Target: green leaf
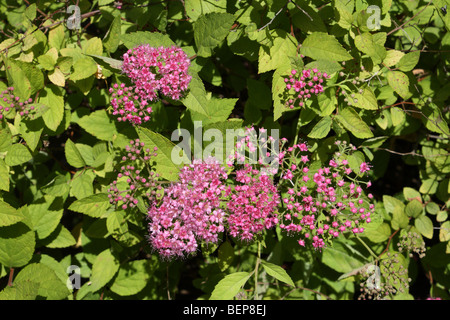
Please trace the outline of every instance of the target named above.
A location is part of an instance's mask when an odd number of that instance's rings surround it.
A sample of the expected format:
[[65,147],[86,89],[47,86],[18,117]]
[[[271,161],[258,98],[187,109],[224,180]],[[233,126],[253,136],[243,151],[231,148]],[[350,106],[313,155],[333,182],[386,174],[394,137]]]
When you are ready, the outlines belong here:
[[114,18],[113,22],[112,22],[107,34],[104,39],[103,44],[106,50],[110,53],[114,53],[117,49],[120,43],[121,31],[121,19],[120,15],[119,15]]
[[398,93],[403,99],[407,99],[410,95],[409,88],[409,79],[407,75],[399,71],[389,71],[387,74],[387,78],[389,86],[391,86],[397,94]]
[[96,137],[101,140],[112,141],[117,134],[117,130],[115,125],[113,121],[108,117],[106,110],[102,109],[93,112],[81,118],[77,122],[82,128],[92,135]]
[[421,234],[425,237],[432,240],[434,228],[433,230],[433,224],[430,218],[424,215],[421,216],[415,219],[415,226]]
[[222,272],[229,268],[232,263],[234,259],[234,250],[229,241],[225,241],[225,242],[221,244],[218,250],[218,263],[219,267]]
[[379,64],[385,59],[386,55],[386,50],[383,45],[377,44],[374,40],[372,34],[368,33],[364,33],[355,36],[355,46],[362,52],[368,55],[372,59],[374,64]]
[[408,216],[413,218],[417,218],[423,211],[423,206],[421,202],[415,199],[414,199],[406,205],[405,211]]
[[191,120],[196,121],[202,121],[203,126],[204,125],[217,122],[225,121],[231,113],[238,99],[231,99],[223,98],[221,99],[213,97],[207,94],[203,83],[197,73],[191,73],[192,79],[189,88],[189,94],[181,101],[191,113]]
[[18,143],[11,145],[5,158],[5,164],[9,166],[13,166],[20,165],[29,161],[32,159],[32,155],[27,147],[19,143]]
[[320,32],[314,32],[307,37],[303,42],[301,48],[301,53],[306,56],[310,57],[315,60],[321,60],[342,61],[346,61],[352,59],[352,57],[342,46],[337,39],[333,36]]
[[116,69],[121,70],[123,62],[122,60],[119,60],[103,56],[95,55],[90,55],[88,56],[93,57],[101,60],[107,64],[112,68]]
[[95,178],[95,174],[93,174],[91,170],[87,170],[83,172],[77,172],[74,176],[70,183],[70,195],[76,197],[77,199],[81,199],[89,196],[94,193],[93,186],[93,182]]
[[12,207],[7,203],[0,200],[0,227],[2,227],[12,225],[24,219],[24,216],[14,208]]
[[321,139],[326,137],[330,131],[331,130],[332,120],[330,116],[325,116],[327,117],[322,118],[314,127],[308,135],[309,138],[316,139]]
[[124,44],[129,50],[140,45],[147,44],[152,47],[161,47],[159,46],[170,47],[176,44],[170,39],[169,35],[156,32],[136,31],[138,32],[133,32],[125,34],[122,34],[120,38]]
[[57,300],[67,298],[70,292],[65,283],[58,278],[56,274],[51,268],[46,265],[39,263],[33,263],[23,268],[17,275],[15,279],[15,282],[33,281],[39,284],[38,295],[44,297],[45,297],[49,300]]
[[111,291],[121,296],[129,296],[134,295],[140,292],[144,289],[153,273],[151,262],[150,260],[135,260],[125,264],[121,266],[110,288]]
[[381,243],[385,241],[390,238],[391,233],[391,229],[388,223],[382,223],[382,224],[378,226],[379,227],[373,230],[365,230],[363,235],[365,236],[371,241],[375,243]]
[[335,270],[341,273],[346,273],[358,268],[364,264],[357,259],[356,259],[354,255],[350,253],[340,245],[335,245],[334,247],[330,247],[323,251],[322,258],[322,262],[326,265]]
[[336,119],[349,131],[357,138],[364,139],[373,137],[373,133],[365,122],[361,118],[357,112],[351,107],[341,108],[338,115],[336,115]]
[[406,72],[413,70],[419,61],[420,57],[420,51],[414,51],[409,53],[408,53],[401,58],[397,64],[397,68],[401,71]]
[[0,190],[4,190],[4,191],[8,192],[10,188],[10,178],[9,180],[10,175],[9,172],[10,172],[9,168],[1,158],[0,161]]
[[263,260],[261,260],[261,264],[266,272],[271,276],[275,278],[280,281],[295,287],[295,285],[291,278],[283,268],[277,265],[268,262]]
[[47,127],[52,131],[56,131],[63,119],[64,113],[64,102],[63,93],[62,89],[54,85],[48,84],[40,94],[39,97],[39,102],[47,106],[48,110],[42,116]]
[[441,225],[439,234],[439,238],[441,242],[450,241],[450,221],[446,221]]
[[46,242],[45,247],[50,248],[65,248],[70,247],[76,244],[76,241],[74,237],[68,229],[61,224],[59,224],[52,234],[47,238],[45,242]]
[[193,20],[191,21],[196,21],[201,15],[213,12],[225,13],[227,8],[227,0],[217,0],[213,2],[200,0],[186,0],[185,2],[186,14]]
[[408,216],[405,212],[404,206],[402,207],[398,206],[394,208],[391,223],[392,228],[395,230],[402,228],[406,228],[408,226],[409,222]]
[[72,166],[76,168],[80,168],[86,166],[86,164],[80,152],[75,144],[69,139],[66,141],[65,146],[65,154],[67,162]]
[[[156,147],[158,148],[156,152],[157,156],[152,158],[156,163],[155,167],[157,172],[159,173],[161,177],[170,181],[175,181],[178,177],[179,167],[172,160],[172,152],[182,151],[179,147],[174,145],[170,140],[159,134],[145,128],[139,128],[138,133],[141,141],[145,143],[145,148],[150,148],[151,151]],[[187,163],[189,162],[183,150],[183,163]]]
[[247,272],[237,272],[228,275],[223,278],[215,287],[209,299],[210,300],[232,300],[240,290],[245,284],[249,278],[251,274]]
[[96,62],[90,57],[84,57],[76,60],[73,65],[74,71],[70,76],[71,81],[76,81],[86,79],[93,75],[97,73],[98,68]]
[[14,88],[14,94],[18,96],[24,100],[29,98],[32,90],[32,86],[26,74],[14,60],[9,59],[5,59],[5,68],[8,81]]
[[7,286],[4,290],[0,292],[0,300],[35,300],[38,295],[39,283],[31,281],[19,281],[21,282],[14,281],[13,286]]
[[262,73],[276,69],[283,65],[290,63],[289,57],[295,57],[297,53],[297,40],[289,34],[285,33],[280,34],[282,35],[276,37],[273,42],[273,45],[268,49],[264,46],[260,46],[259,54],[258,69],[258,73]]
[[362,88],[363,92],[359,93],[360,92],[355,93],[355,99],[358,101],[353,103],[355,107],[367,110],[377,110],[378,108],[378,102],[376,97],[372,90],[368,87],[366,87]]
[[223,42],[230,31],[235,19],[233,15],[228,13],[221,13],[213,12],[207,14],[201,15],[194,24],[194,40],[198,50],[197,55],[203,57],[210,57],[214,49]]
[[[29,121],[21,121],[19,127],[19,131],[21,135],[27,144],[31,151],[34,151],[39,144],[42,132],[44,129],[44,123],[41,117],[37,119]],[[41,112],[45,112],[47,107],[43,106],[35,105],[35,108],[39,108],[36,114],[35,112],[35,118],[41,111],[42,106],[45,108]]]
[[69,206],[69,210],[85,214],[94,218],[98,218],[105,214],[110,205],[109,199],[107,194],[103,193],[98,193],[76,201]]
[[0,263],[6,267],[21,267],[27,264],[31,259],[35,249],[35,232],[30,229],[27,225],[22,222],[18,222],[12,225],[4,227],[0,227]]
[[112,254],[110,249],[106,249],[99,254],[95,260],[92,267],[91,283],[91,287],[92,293],[99,290],[112,280],[115,275],[119,269],[120,264],[116,257]]
[[49,209],[52,201],[44,201],[46,202],[37,203],[28,205],[24,210],[26,216],[30,217],[31,225],[33,230],[36,231],[37,237],[40,239],[44,239],[50,235],[54,231],[58,225],[62,217],[63,213],[62,209],[57,211]]

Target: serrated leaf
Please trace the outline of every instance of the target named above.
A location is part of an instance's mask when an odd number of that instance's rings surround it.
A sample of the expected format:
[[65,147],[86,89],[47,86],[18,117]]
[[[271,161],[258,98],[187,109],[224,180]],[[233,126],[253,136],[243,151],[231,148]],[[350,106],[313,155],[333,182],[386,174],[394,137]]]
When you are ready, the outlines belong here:
[[10,181],[9,176],[10,178],[9,171],[9,166],[7,166],[3,160],[4,159],[0,159],[0,190],[4,190],[4,191],[8,192],[10,188]]
[[263,260],[261,260],[261,264],[266,272],[271,276],[275,278],[280,281],[295,287],[295,285],[291,278],[283,268],[277,265],[268,262]]
[[80,168],[85,166],[86,164],[80,152],[75,144],[69,139],[68,139],[65,144],[65,148],[64,149],[67,162],[72,166],[76,168]]
[[111,281],[119,269],[120,264],[116,257],[112,254],[110,249],[106,249],[99,254],[95,260],[92,267],[92,272],[90,280],[91,282],[91,288],[92,292],[97,291],[106,285],[110,281]]
[[327,116],[323,118],[316,124],[308,135],[309,138],[316,139],[321,139],[326,137],[330,131],[331,130],[332,120],[330,116]]
[[223,278],[215,287],[209,299],[210,300],[232,300],[240,290],[245,284],[249,278],[251,274],[247,272],[237,272],[228,275]]
[[139,31],[133,32],[125,34],[122,34],[120,38],[124,44],[129,50],[135,47],[140,45],[147,44],[152,47],[161,47],[159,46],[169,47],[176,44],[170,39],[169,35],[156,32]]
[[218,252],[218,263],[219,267],[222,272],[229,268],[231,264],[234,259],[234,250],[229,241],[226,241],[220,245]]
[[233,15],[228,13],[221,13],[213,12],[207,14],[201,15],[194,24],[194,40],[198,50],[197,55],[203,57],[210,57],[214,49],[223,42],[230,31],[235,19]]
[[259,53],[258,69],[258,73],[262,73],[276,69],[283,65],[290,63],[289,57],[294,57],[297,53],[297,40],[289,34],[286,33],[281,36],[276,37],[273,42],[273,46],[268,49],[264,46],[260,46]]
[[408,53],[401,58],[397,64],[397,68],[401,71],[406,72],[411,71],[416,66],[419,61],[420,57],[420,51],[415,51]]
[[2,227],[12,225],[24,219],[24,216],[14,208],[12,207],[7,203],[0,200],[0,227]]
[[73,65],[74,71],[70,76],[71,81],[76,81],[86,79],[97,73],[98,68],[96,62],[90,57],[85,56],[87,57],[80,58],[75,61]]
[[339,110],[339,114],[335,117],[341,124],[357,138],[364,139],[373,137],[373,133],[367,125],[361,118],[357,112],[351,107],[347,107]]
[[405,73],[398,71],[389,71],[387,74],[387,79],[389,84],[394,90],[397,93],[404,99],[406,99],[410,96],[409,87],[409,79]]
[[62,89],[51,84],[46,86],[40,94],[39,98],[39,102],[45,105],[49,108],[42,116],[45,123],[48,128],[53,131],[56,131],[62,120],[64,116],[64,101]]
[[116,16],[113,21],[103,42],[103,45],[108,52],[113,53],[116,51],[120,43],[121,29],[121,18],[120,16]]
[[59,224],[55,230],[52,233],[46,240],[46,245],[44,245],[48,248],[66,248],[72,246],[76,244],[76,240],[75,239],[69,230],[61,224]]
[[35,249],[35,232],[30,229],[27,225],[22,222],[18,222],[12,225],[4,227],[0,227],[0,264],[6,267],[21,267],[27,264],[31,259]]
[[[145,148],[150,148],[151,151],[156,147],[159,149],[156,152],[157,156],[152,158],[156,163],[155,167],[160,176],[170,181],[174,181],[178,178],[179,166],[175,164],[172,160],[172,152],[177,152],[176,150],[182,151],[179,147],[175,145],[169,140],[163,136],[148,129],[144,128],[139,128],[138,133],[141,141],[145,143]],[[187,163],[189,162],[186,156],[183,151],[183,163]]]
[[97,218],[102,216],[106,211],[110,205],[108,195],[103,193],[98,193],[100,194],[95,194],[82,199],[77,200],[69,206],[69,210],[70,210],[85,214],[92,217]]
[[342,61],[346,61],[352,59],[352,57],[342,46],[339,42],[335,37],[322,32],[315,32],[311,34],[303,41],[301,49],[301,53],[306,56],[310,57],[315,60],[321,60]]
[[101,140],[112,141],[114,136],[117,135],[117,130],[115,125],[113,121],[107,116],[106,110],[102,109],[103,110],[98,110],[91,113],[79,119],[77,123],[85,130],[92,135],[96,137]]
[[135,260],[125,264],[121,266],[110,288],[112,292],[113,292],[121,296],[129,296],[134,295],[138,293],[144,289],[150,277],[153,273],[151,266],[151,261],[147,260]]
[[21,270],[17,275],[15,279],[16,282],[31,281],[39,283],[38,295],[44,297],[45,297],[49,300],[54,300],[63,299],[67,297],[70,293],[70,292],[65,283],[58,278],[56,274],[49,266],[39,263],[32,263]]
[[19,143],[17,143],[10,146],[6,155],[5,160],[5,164],[9,166],[13,166],[20,165],[29,161],[32,159],[32,155],[27,147]]

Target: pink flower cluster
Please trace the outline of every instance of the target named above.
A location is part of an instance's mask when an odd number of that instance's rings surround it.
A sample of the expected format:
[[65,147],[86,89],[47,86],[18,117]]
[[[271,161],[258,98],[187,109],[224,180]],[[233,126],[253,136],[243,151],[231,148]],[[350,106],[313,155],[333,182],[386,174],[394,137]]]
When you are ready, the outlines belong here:
[[243,169],[237,170],[235,179],[239,184],[233,188],[229,187],[226,194],[229,199],[227,203],[227,209],[229,213],[228,220],[228,232],[234,237],[249,241],[254,240],[254,236],[261,233],[265,229],[269,229],[278,224],[277,209],[280,202],[276,186],[273,183],[273,177],[263,173],[258,169],[252,168],[250,164],[245,164]]
[[135,125],[139,125],[150,120],[150,116],[152,109],[148,102],[155,101],[159,98],[159,94],[174,100],[179,100],[188,88],[191,78],[188,73],[188,69],[190,65],[190,60],[182,49],[174,46],[168,48],[162,47],[155,48],[148,45],[142,45],[135,48],[128,50],[123,56],[122,72],[132,81],[131,87],[124,84],[114,84],[109,91],[111,95],[111,104],[113,108],[113,115],[118,116],[118,121],[126,121]]
[[226,189],[225,181],[228,176],[224,168],[214,158],[210,158],[205,161],[195,160],[190,165],[183,167],[179,174],[179,181],[165,189],[165,194],[160,206],[153,205],[147,213],[150,220],[149,227],[150,234],[149,239],[154,249],[158,251],[160,255],[167,259],[186,256],[196,251],[201,241],[208,243],[217,243],[219,234],[224,231],[225,212],[220,206],[222,198]]
[[319,72],[317,68],[312,69],[304,70],[300,72],[294,69],[291,72],[288,78],[283,79],[286,83],[285,94],[288,98],[285,104],[288,108],[293,109],[297,106],[304,107],[305,102],[314,95],[319,95],[324,91],[323,84],[324,80],[329,78],[328,74]]
[[0,119],[3,119],[4,116],[3,113],[6,113],[15,108],[20,115],[25,117],[31,115],[32,112],[35,111],[35,106],[31,105],[34,100],[30,98],[20,103],[20,97],[13,95],[14,87],[8,87],[7,89],[0,93],[0,97],[3,105],[0,105]]
[[122,156],[122,165],[116,179],[110,184],[108,191],[108,196],[111,203],[124,210],[138,206],[138,196],[145,196],[151,203],[156,200],[156,191],[162,188],[156,183],[159,175],[153,171],[148,165],[142,171],[140,164],[150,162],[151,158],[157,156],[157,148],[150,149],[145,147],[145,143],[138,139],[130,141],[130,144],[126,146],[126,154]]
[[175,100],[179,100],[185,90],[187,90],[191,77],[188,73],[188,69],[190,65],[190,60],[182,49],[174,46],[168,48],[164,47],[153,48],[148,45],[142,45],[129,50],[123,56],[123,61],[122,70],[131,80],[134,84],[135,90],[142,100],[148,100],[152,101],[158,99],[158,92],[165,96]]
[[[354,180],[349,178],[353,171],[348,165],[348,161],[344,159],[340,160],[342,153],[338,152],[336,158],[330,161],[329,165],[312,171],[306,164],[311,160],[306,153],[307,149],[305,145],[301,144],[290,148],[285,158],[294,160],[283,170],[281,186],[283,185],[286,191],[282,199],[285,209],[280,220],[280,227],[290,234],[300,234],[299,244],[304,247],[309,240],[315,249],[320,249],[326,246],[327,241],[331,241],[343,233],[350,232],[356,234],[364,232],[362,224],[371,222],[371,215],[375,210],[374,205],[369,202],[372,197],[371,193],[366,197],[361,186]],[[369,165],[361,165],[361,172],[369,171]]]
[[139,96],[135,94],[132,86],[127,87],[123,82],[121,85],[115,84],[109,90],[111,94],[111,104],[113,108],[113,114],[118,116],[117,121],[127,121],[135,125],[140,125],[143,121],[146,122],[150,120],[150,114],[152,111],[152,107],[148,105],[147,100],[140,100]]

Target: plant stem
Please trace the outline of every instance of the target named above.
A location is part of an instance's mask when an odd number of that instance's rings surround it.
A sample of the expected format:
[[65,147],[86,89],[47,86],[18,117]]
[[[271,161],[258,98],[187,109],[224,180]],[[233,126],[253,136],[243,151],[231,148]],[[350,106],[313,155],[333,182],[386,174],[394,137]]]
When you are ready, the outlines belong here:
[[10,268],[10,272],[8,282],[8,286],[12,286],[13,284],[13,278],[14,272],[14,268]]
[[254,300],[259,300],[258,295],[258,270],[260,262],[261,250],[261,243],[262,242],[258,241],[258,247],[257,260],[254,273],[255,273],[255,289]]
[[371,256],[375,258],[375,260],[378,260],[378,257],[368,246],[359,236],[359,235],[355,234],[357,235],[355,235],[356,237],[363,245],[369,252],[371,255]]

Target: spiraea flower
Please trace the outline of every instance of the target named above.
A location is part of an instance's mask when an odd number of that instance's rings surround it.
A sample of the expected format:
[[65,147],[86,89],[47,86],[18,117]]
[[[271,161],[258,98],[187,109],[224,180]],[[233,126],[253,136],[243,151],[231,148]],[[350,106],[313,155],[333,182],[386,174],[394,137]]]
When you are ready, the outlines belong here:
[[180,100],[184,95],[188,88],[191,78],[188,72],[190,61],[186,54],[181,48],[174,46],[168,48],[164,47],[152,47],[148,45],[141,45],[129,50],[123,55],[122,72],[127,76],[132,85],[120,84],[114,84],[110,89],[111,99],[111,103],[113,110],[113,115],[117,116],[118,121],[130,122],[134,125],[139,125],[150,120],[151,114],[153,110],[150,104],[164,97],[174,100]]
[[284,79],[285,83],[285,92],[286,100],[285,104],[287,108],[293,109],[296,107],[303,107],[306,102],[310,98],[315,95],[320,95],[324,90],[324,81],[329,78],[329,74],[320,72],[315,68],[300,71],[293,69],[288,77]]
[[224,232],[225,212],[221,206],[221,201],[226,189],[225,181],[228,176],[225,170],[216,159],[210,158],[204,161],[196,160],[181,169],[178,181],[165,189],[165,194],[159,206],[153,205],[148,212],[149,224],[149,240],[153,248],[162,256],[168,259],[176,257],[183,257],[195,252],[201,243],[209,244],[218,242],[220,233]]
[[355,234],[362,233],[364,229],[363,224],[370,223],[375,209],[374,205],[370,202],[371,194],[365,196],[362,185],[352,176],[352,170],[348,165],[348,161],[341,158],[348,150],[344,152],[337,152],[334,158],[329,162],[329,166],[324,166],[314,169],[308,166],[309,158],[306,147],[302,144],[290,148],[286,156],[280,183],[280,187],[283,191],[282,201],[285,209],[280,219],[280,228],[292,235],[300,235],[298,242],[301,246],[305,246],[309,241],[316,250],[325,247],[328,242],[344,233],[349,232]]
[[148,100],[153,101],[158,99],[158,93],[174,100],[179,100],[188,87],[191,77],[188,73],[188,69],[190,65],[190,60],[182,49],[176,46],[155,48],[148,45],[141,45],[127,51],[123,56],[123,61],[122,70],[130,79],[133,82],[136,94],[143,100]]
[[23,117],[28,117],[32,118],[34,113],[36,112],[37,105],[33,105],[33,99],[31,98],[24,100],[17,96],[13,94],[14,90],[14,87],[9,87],[0,93],[0,121],[5,116],[3,115],[14,109]]
[[228,229],[228,233],[232,236],[241,240],[250,241],[254,240],[255,236],[261,234],[265,229],[269,229],[277,225],[278,221],[277,208],[280,202],[280,197],[278,194],[277,189],[273,182],[273,177],[268,175],[260,170],[253,167],[249,164],[244,164],[243,168],[236,171],[236,185],[227,189],[227,197],[229,197],[227,204],[228,218],[227,223]]
[[126,146],[125,153],[121,158],[121,166],[116,179],[110,185],[108,189],[108,196],[111,204],[124,210],[136,207],[139,201],[139,197],[145,198],[150,204],[157,200],[157,191],[162,189],[157,181],[159,176],[150,165],[151,159],[157,155],[157,148],[145,148],[145,143],[138,139],[130,141],[130,144]]

